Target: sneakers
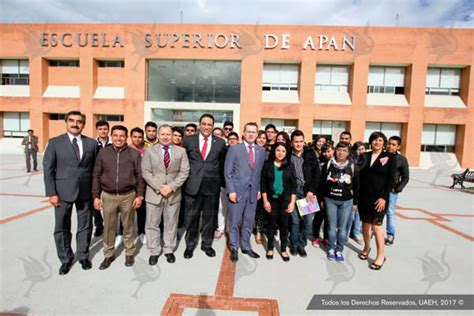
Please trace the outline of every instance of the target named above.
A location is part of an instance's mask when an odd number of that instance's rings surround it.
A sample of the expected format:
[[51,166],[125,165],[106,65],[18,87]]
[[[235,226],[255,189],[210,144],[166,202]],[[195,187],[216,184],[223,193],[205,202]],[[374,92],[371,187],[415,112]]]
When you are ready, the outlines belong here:
[[337,262],[342,262],[344,261],[344,257],[342,253],[343,252],[336,252],[336,258],[335,258]]
[[389,246],[394,244],[394,236],[392,235],[387,235],[387,238],[385,240],[385,245]]
[[318,238],[312,241],[312,246],[316,248],[319,248],[321,243],[321,239]]
[[327,259],[332,261],[336,260],[335,252],[332,248],[331,250],[328,250]]
[[115,248],[118,248],[123,242],[123,236],[121,235],[117,235],[115,241]]
[[146,235],[144,234],[140,234],[138,237],[138,238],[142,245],[146,245]]
[[323,247],[328,248],[329,244],[328,240],[327,239],[323,239],[322,243],[323,245]]

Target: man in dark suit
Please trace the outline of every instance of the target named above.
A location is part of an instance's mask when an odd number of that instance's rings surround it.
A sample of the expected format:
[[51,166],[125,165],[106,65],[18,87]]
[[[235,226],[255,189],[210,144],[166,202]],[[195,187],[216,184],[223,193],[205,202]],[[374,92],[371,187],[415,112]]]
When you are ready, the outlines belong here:
[[92,265],[88,258],[92,229],[92,174],[98,145],[94,139],[81,135],[86,119],[85,115],[78,111],[70,111],[65,117],[67,133],[50,139],[44,155],[43,163],[46,194],[49,198],[49,202],[55,207],[55,228],[54,235],[58,256],[62,264],[59,271],[60,275],[67,274],[71,268],[74,256],[71,246],[71,218],[73,205],[76,205],[77,219],[77,231],[76,238],[78,259],[84,271],[90,269]]
[[37,163],[38,141],[38,136],[34,135],[34,131],[31,129],[28,130],[28,135],[24,137],[22,141],[22,145],[25,146],[24,150],[25,154],[26,162],[27,173],[31,172],[31,157],[33,161],[33,171],[37,171]]
[[230,258],[234,262],[238,260],[238,250],[240,243],[242,246],[242,252],[253,258],[259,258],[259,255],[252,250],[249,242],[254,223],[257,202],[260,197],[260,186],[261,172],[265,158],[265,148],[255,144],[258,131],[258,127],[256,123],[247,123],[244,128],[243,135],[245,140],[241,143],[230,147],[225,162],[225,167],[224,172],[229,202],[229,244],[231,252]]
[[212,247],[213,238],[217,223],[217,215],[220,191],[223,181],[223,167],[227,148],[223,139],[212,136],[212,132],[214,125],[214,117],[209,114],[203,114],[199,121],[200,130],[198,134],[184,138],[184,145],[189,159],[190,169],[189,176],[184,191],[186,238],[186,249],[183,256],[187,259],[191,258],[198,242],[199,223],[202,213],[202,220],[201,249],[210,257],[215,257],[215,251]]

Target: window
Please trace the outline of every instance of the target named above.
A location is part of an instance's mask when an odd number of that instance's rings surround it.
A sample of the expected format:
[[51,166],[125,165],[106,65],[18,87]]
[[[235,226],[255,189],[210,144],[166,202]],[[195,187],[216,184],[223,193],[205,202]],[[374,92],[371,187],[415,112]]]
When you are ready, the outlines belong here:
[[281,90],[286,91],[298,91],[298,71],[299,65],[291,64],[265,64],[263,74],[263,81],[262,90],[265,91]]
[[288,132],[286,133],[291,134],[296,128],[297,130],[297,120],[285,119],[262,119],[261,124],[261,128],[264,129],[266,125],[271,124],[275,125],[276,129],[280,132],[281,131]]
[[349,66],[325,65],[317,65],[316,71],[315,86],[316,91],[327,92],[348,92],[349,78]]
[[451,68],[428,68],[426,84],[425,94],[430,95],[459,95],[459,91],[461,79],[461,69]]
[[98,60],[98,66],[101,68],[124,68],[124,61],[106,60]]
[[20,138],[26,136],[29,128],[30,130],[30,120],[28,112],[3,112],[3,133],[4,137]]
[[9,60],[5,59],[1,61],[2,85],[29,85],[29,60]]
[[49,60],[49,66],[52,67],[79,67],[80,65],[80,64],[79,60]]
[[455,148],[456,132],[456,125],[430,124],[424,124],[423,129],[422,136],[422,140],[421,151],[432,152],[454,152]]
[[374,93],[397,94],[404,94],[404,82],[405,68],[401,67],[393,67],[373,66],[369,68],[368,88],[367,93]]
[[148,101],[155,101],[223,103],[240,103],[240,86],[241,66],[239,61],[221,61],[173,60],[149,60],[148,65]]
[[53,120],[57,120],[64,121],[66,118],[66,114],[60,113],[50,113],[50,118],[48,119]]
[[346,122],[342,121],[314,121],[313,124],[313,129],[312,131],[313,137],[318,136],[324,136],[329,140],[333,140],[337,142],[339,138],[339,134],[343,131],[346,130]]
[[373,132],[378,131],[384,133],[388,140],[391,136],[401,136],[401,123],[376,122],[367,122],[366,125],[365,133],[364,138],[367,143],[368,141],[370,136]]
[[122,122],[124,121],[124,115],[98,115],[98,119],[101,120],[109,121]]

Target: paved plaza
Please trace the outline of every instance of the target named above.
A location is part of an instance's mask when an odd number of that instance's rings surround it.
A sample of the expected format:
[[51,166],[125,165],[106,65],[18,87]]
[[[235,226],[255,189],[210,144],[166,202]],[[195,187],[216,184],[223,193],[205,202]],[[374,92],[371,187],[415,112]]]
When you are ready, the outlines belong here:
[[[84,272],[76,261],[70,273],[64,276],[58,275],[59,264],[53,239],[54,213],[45,196],[41,170],[31,174],[26,174],[23,155],[1,154],[0,159],[0,312],[37,315],[104,315],[155,315],[159,314],[208,315],[320,315],[329,311],[306,310],[314,294],[473,294],[474,190],[448,189],[451,182],[450,173],[461,171],[433,155],[433,166],[428,169],[411,169],[411,181],[398,200],[397,211],[397,233],[394,245],[386,248],[387,260],[381,271],[372,271],[368,267],[376,251],[372,251],[369,262],[359,260],[357,254],[362,247],[351,240],[345,249],[346,263],[328,262],[324,250],[307,246],[308,258],[292,257],[288,263],[282,261],[278,255],[271,261],[264,259],[265,249],[252,241],[254,250],[263,258],[256,259],[240,254],[238,263],[234,264],[229,260],[224,238],[215,242],[216,258],[210,258],[198,249],[191,260],[183,259],[184,243],[178,245],[176,263],[170,265],[162,256],[155,267],[148,266],[148,252],[145,245],[137,244],[136,264],[131,268],[124,267],[125,255],[122,247],[117,250],[118,257],[107,271],[97,269],[103,259],[101,238],[93,238],[91,246],[92,269]],[[433,312],[409,311],[346,311],[330,312],[338,315],[353,314],[428,314]],[[448,313],[472,315],[472,310]],[[73,230],[76,223],[73,215]],[[442,315],[448,311],[437,311]],[[466,182],[466,187],[474,186]]]

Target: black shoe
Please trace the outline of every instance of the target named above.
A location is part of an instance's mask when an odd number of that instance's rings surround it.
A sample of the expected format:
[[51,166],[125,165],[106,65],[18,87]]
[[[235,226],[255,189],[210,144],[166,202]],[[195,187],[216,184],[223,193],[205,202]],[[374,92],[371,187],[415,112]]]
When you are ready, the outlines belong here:
[[294,256],[296,256],[298,253],[297,248],[293,247],[290,247],[290,254]]
[[283,254],[283,251],[281,255],[281,256],[284,262],[288,262],[290,259],[290,258],[287,253],[285,257]]
[[242,253],[246,254],[251,257],[256,259],[261,257],[255,252],[251,249],[249,250],[242,250]]
[[129,267],[133,266],[134,262],[134,256],[132,255],[130,256],[126,256],[125,265],[125,266]]
[[385,245],[390,246],[394,244],[394,236],[392,235],[387,235],[387,238],[385,240]]
[[236,250],[231,250],[230,259],[233,262],[237,262],[238,260],[238,251]]
[[184,257],[185,259],[189,259],[193,257],[193,250],[191,249],[186,249],[184,253]]
[[[273,250],[270,250],[269,250],[268,252],[267,250],[266,257],[268,260],[272,260],[273,258],[273,254]],[[270,251],[272,252],[272,254],[269,254]]]
[[215,250],[211,247],[209,248],[202,249],[208,257],[215,257],[216,255],[216,254]]
[[88,270],[92,268],[92,264],[90,260],[88,259],[82,259],[84,260],[79,260],[79,262],[81,265],[83,270]]
[[100,270],[104,270],[108,268],[115,259],[115,256],[111,256],[113,257],[108,257],[104,258],[104,259],[99,268]]
[[68,273],[70,271],[72,264],[71,262],[67,263],[63,263],[60,268],[59,271],[59,275],[64,275]]
[[165,254],[166,258],[168,263],[173,263],[177,260],[176,259],[173,253],[169,253],[171,254]]
[[149,265],[156,265],[158,261],[159,256],[157,255],[153,255],[149,257]]
[[98,237],[102,235],[103,233],[104,228],[102,227],[96,227],[94,234],[95,237]]
[[297,251],[300,256],[304,258],[307,257],[307,254],[304,248],[298,248]]

